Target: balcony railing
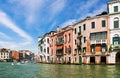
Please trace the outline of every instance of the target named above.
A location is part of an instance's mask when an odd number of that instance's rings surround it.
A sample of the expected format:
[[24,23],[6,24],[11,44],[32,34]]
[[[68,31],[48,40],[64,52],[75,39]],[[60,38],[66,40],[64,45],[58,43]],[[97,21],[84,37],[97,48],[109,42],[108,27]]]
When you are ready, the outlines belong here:
[[78,32],[78,34],[77,38],[80,39],[82,37],[81,32]]
[[64,42],[56,42],[56,44],[57,46],[62,45],[63,45]]
[[57,56],[62,56],[63,55],[62,51],[61,53],[56,53]]
[[81,35],[81,32],[78,32],[78,35]]
[[91,40],[91,42],[89,43],[94,44],[106,44],[107,43],[107,39],[103,39],[99,40]]
[[77,45],[77,47],[80,47],[82,44],[82,42],[78,42]]

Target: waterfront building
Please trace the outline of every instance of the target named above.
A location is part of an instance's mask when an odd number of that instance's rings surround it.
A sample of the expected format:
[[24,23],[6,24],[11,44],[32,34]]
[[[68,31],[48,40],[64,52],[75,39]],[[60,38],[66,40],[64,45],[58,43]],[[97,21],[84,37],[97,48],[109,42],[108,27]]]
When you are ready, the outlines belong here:
[[74,63],[73,60],[73,27],[72,26],[69,26],[65,27],[61,30],[64,30],[64,36],[63,34],[64,38],[64,46],[63,44],[64,48],[63,46],[64,51],[63,49],[64,55],[64,62],[67,63]]
[[74,26],[74,40],[73,38],[74,42],[74,49],[75,61],[76,59],[78,63],[80,63],[82,59],[82,63],[90,64],[91,63],[99,64],[103,62],[106,63],[107,63],[107,59],[109,44],[109,37],[108,33],[109,35],[108,29],[109,25],[108,22],[109,18],[106,12],[104,12],[100,14],[93,17],[87,17],[86,19],[82,20],[81,21],[76,23]]
[[50,40],[51,38],[50,45],[50,49],[51,49],[50,53],[50,57],[51,63],[56,63],[56,42],[57,36],[56,35],[57,31],[52,31],[51,33]]
[[[76,23],[71,26],[67,26],[63,28],[59,28],[59,26],[56,31],[52,32],[53,33],[49,36],[50,42],[50,58],[52,63],[68,63],[79,64],[83,63],[88,64],[103,64],[101,63],[107,64],[111,64],[120,63],[120,24],[120,0],[112,0],[107,4],[108,6],[108,12],[102,12],[102,13],[92,17],[88,16],[84,19]],[[45,36],[44,36],[39,39],[39,40],[44,42],[45,38]],[[40,59],[42,55],[42,58],[44,57],[43,55],[48,56],[44,54],[41,54],[44,52],[40,52]],[[43,44],[40,44],[40,46],[45,47],[47,45]],[[38,48],[41,49],[40,47]]]
[[113,0],[109,2],[108,3],[108,10],[110,21],[109,19],[110,28],[109,26],[110,32],[110,46],[111,44],[110,49],[110,53],[111,51],[109,58],[109,63],[111,64],[120,63],[120,0]]
[[39,45],[38,50],[39,50],[40,62],[49,63],[50,61],[50,33],[46,33],[43,37],[39,37],[39,41],[38,39],[39,44],[38,47]]
[[38,37],[38,55],[39,57],[38,56],[39,60],[38,62],[43,62],[43,38],[42,37]]
[[12,60],[14,61],[18,61],[19,59],[19,53],[15,50],[11,50],[12,56]]
[[32,51],[26,50],[20,50],[18,51],[19,53],[19,61],[33,61],[34,57],[34,53],[30,52]]
[[0,50],[0,61],[9,61],[11,58],[10,54],[11,56],[10,51],[10,49],[3,48],[1,49]]
[[73,54],[72,51],[73,53],[72,47],[73,49],[73,41],[72,43],[73,39],[72,41],[73,37],[72,39],[73,35],[73,30],[71,26],[67,26],[67,27],[60,28],[58,27],[56,32],[53,32],[51,35],[51,45],[50,43],[51,47],[50,45],[51,51],[51,59],[52,63],[72,63],[72,58]]

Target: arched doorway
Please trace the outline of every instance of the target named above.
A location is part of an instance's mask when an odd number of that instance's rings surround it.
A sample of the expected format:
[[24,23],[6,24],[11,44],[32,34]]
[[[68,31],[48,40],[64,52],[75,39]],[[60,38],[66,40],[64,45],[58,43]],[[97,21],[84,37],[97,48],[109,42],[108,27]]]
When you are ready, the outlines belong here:
[[83,63],[82,62],[82,59],[80,55],[79,57],[79,64]]
[[102,64],[106,64],[106,56],[101,56],[101,62]]
[[120,64],[120,53],[119,51],[116,55],[116,64]]
[[95,64],[95,57],[93,56],[91,57],[90,58],[90,62],[91,64]]

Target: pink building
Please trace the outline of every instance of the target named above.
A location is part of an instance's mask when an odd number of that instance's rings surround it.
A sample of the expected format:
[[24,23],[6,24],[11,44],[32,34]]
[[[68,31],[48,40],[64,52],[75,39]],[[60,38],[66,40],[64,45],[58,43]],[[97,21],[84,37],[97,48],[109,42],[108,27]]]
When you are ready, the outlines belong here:
[[72,47],[73,49],[73,29],[72,28],[68,26],[69,27],[60,28],[62,29],[57,29],[57,31],[53,34],[51,36],[51,48],[50,46],[51,50],[51,59],[53,63],[72,63],[72,57],[73,53],[71,52],[73,52]]
[[82,60],[82,63],[90,64],[91,63],[99,64],[102,63],[109,63],[107,62],[108,60],[108,54],[110,45],[109,42],[109,31],[107,30],[109,30],[108,26],[109,28],[108,20],[109,22],[109,18],[107,14],[107,13],[104,12],[102,13],[101,14],[94,17],[88,17],[84,20],[81,21],[74,25],[74,31],[77,33],[74,33],[74,40],[78,41],[77,42],[77,44],[75,44],[74,51],[78,52],[82,58],[82,59],[79,58],[78,60]]

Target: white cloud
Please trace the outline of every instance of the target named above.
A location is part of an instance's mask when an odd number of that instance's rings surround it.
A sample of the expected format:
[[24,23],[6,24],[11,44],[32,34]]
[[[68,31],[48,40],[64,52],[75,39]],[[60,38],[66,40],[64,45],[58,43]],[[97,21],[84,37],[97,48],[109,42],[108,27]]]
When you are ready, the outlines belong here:
[[[17,16],[17,14],[23,15],[24,18],[25,16],[25,22],[27,26],[29,26],[34,23],[38,16],[38,11],[40,11],[43,6],[45,2],[44,0],[9,0],[10,3],[16,6],[12,9],[14,9],[14,12]],[[19,13],[18,11],[19,9]]]
[[52,3],[50,7],[51,9],[52,15],[55,15],[63,10],[65,6],[66,0],[56,0],[53,4]]
[[45,1],[43,0],[23,0],[25,1],[21,0],[20,1],[20,6],[23,6],[26,12],[24,13],[26,18],[26,24],[29,25],[33,23],[37,16],[37,11],[39,11],[41,6],[43,5]]
[[[19,41],[21,40],[25,40],[20,43],[14,42],[15,43],[6,41],[0,41],[0,47],[2,48],[3,47],[15,49],[16,48],[21,48],[21,46],[24,47],[26,46],[27,49],[27,45],[28,45],[32,44],[33,40],[31,36],[30,36],[24,31],[16,25],[15,25],[11,19],[7,16],[7,14],[1,11],[0,12],[0,17],[3,19],[0,19],[0,24],[4,25],[3,26],[8,28],[19,35],[21,38]],[[10,37],[5,34],[1,32],[0,31],[0,35],[6,38],[8,38]],[[14,39],[13,38],[13,40],[14,40]]]
[[80,7],[77,11],[77,13],[81,13],[86,12],[93,6],[95,7],[95,4],[97,4],[99,0],[88,0],[84,2],[81,2]]
[[[0,10],[0,15],[1,19],[0,20],[0,24],[2,24],[6,27],[10,29],[16,33],[23,38],[25,42],[29,42],[29,45],[33,40],[31,36],[30,36],[24,31],[18,27],[18,26],[13,23],[11,19],[7,16],[7,14],[1,11]],[[24,43],[24,42],[23,41],[23,43]]]
[[0,48],[5,48],[14,49],[18,48],[18,44],[17,46],[15,43],[3,41],[0,41]]
[[56,26],[57,28],[56,24],[58,23],[55,21],[50,25],[49,30],[50,31]]
[[106,11],[106,4],[101,5],[103,6],[99,6],[99,8],[98,8],[92,12],[90,13],[88,13],[79,18],[79,20],[84,19],[86,18],[84,17],[90,16],[91,16],[91,17],[101,13],[101,12]]
[[4,33],[2,32],[0,32],[0,37],[4,39],[11,39],[11,37],[10,37]]
[[75,19],[71,19],[67,21],[60,26],[64,27],[70,25],[72,25],[78,21]]

